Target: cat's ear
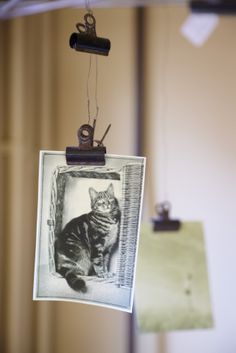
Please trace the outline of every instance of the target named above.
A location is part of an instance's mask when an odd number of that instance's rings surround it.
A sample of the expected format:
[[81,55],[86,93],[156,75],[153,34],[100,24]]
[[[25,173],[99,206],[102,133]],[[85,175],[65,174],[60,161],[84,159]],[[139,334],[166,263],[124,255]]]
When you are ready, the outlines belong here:
[[90,197],[92,202],[97,198],[98,193],[94,188],[90,187],[89,190]]
[[114,190],[112,182],[108,187],[107,192],[111,197],[114,197]]

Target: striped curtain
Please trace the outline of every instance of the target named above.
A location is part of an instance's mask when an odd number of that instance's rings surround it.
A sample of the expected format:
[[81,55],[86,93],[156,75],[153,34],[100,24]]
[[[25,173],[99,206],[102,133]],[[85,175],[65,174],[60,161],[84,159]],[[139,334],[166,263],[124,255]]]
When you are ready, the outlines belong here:
[[[47,302],[32,302],[32,295],[36,221],[38,164],[38,153],[40,149],[64,150],[67,145],[76,145],[76,131],[81,124],[87,122],[87,99],[86,92],[88,65],[88,55],[75,53],[68,47],[68,39],[76,23],[83,18],[84,11],[73,10],[66,10],[57,12],[14,19],[0,22],[0,209],[0,353],[75,353],[111,352],[124,353],[128,352],[128,318],[126,314],[110,310],[69,303]],[[133,154],[135,147],[135,92],[134,9],[125,10],[96,10],[97,31],[111,39],[112,49],[109,58],[98,58],[98,98],[100,110],[96,133],[97,139],[101,137],[110,122],[113,128],[105,140],[109,153],[124,154]],[[92,62],[91,78],[89,83],[91,103],[94,103],[94,62]],[[115,137],[122,136],[122,141]]]
[[0,242],[1,280],[0,292],[1,334],[0,352],[52,352],[51,325],[54,307],[46,303],[33,303],[32,299],[33,267],[34,258],[37,187],[37,169],[38,151],[41,146],[52,149],[54,141],[51,118],[53,107],[53,76],[54,68],[52,60],[53,56],[53,31],[52,27],[53,19],[51,15],[46,15],[6,21],[0,23],[0,74],[1,124],[0,135],[1,207],[1,238]]

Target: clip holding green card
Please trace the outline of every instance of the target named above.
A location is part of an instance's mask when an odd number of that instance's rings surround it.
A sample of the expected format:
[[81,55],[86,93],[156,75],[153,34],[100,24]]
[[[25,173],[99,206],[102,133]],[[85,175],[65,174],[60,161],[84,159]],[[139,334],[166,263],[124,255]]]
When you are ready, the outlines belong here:
[[171,206],[170,202],[166,201],[163,202],[156,205],[155,209],[158,215],[158,218],[154,218],[152,219],[153,225],[153,230],[154,232],[161,231],[177,231],[179,230],[181,226],[181,222],[178,220],[169,218],[169,214],[170,212]]

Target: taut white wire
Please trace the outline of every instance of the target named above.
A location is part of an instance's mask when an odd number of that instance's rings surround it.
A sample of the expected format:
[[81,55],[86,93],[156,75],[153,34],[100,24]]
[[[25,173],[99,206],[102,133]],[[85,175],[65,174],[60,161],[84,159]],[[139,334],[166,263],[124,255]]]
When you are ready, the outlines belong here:
[[92,14],[92,9],[91,9],[89,0],[85,0],[85,6],[88,13]]
[[[90,104],[91,100],[90,93],[90,87],[89,89],[90,83],[90,79],[92,64],[92,54],[90,54],[89,61],[89,65],[87,81],[87,99],[88,117],[88,124],[90,124],[91,118],[91,113]],[[95,64],[96,62],[95,69],[95,95],[96,113],[94,119],[95,120],[97,119],[99,111],[98,100],[98,88],[97,90],[98,84],[98,60],[96,55]]]

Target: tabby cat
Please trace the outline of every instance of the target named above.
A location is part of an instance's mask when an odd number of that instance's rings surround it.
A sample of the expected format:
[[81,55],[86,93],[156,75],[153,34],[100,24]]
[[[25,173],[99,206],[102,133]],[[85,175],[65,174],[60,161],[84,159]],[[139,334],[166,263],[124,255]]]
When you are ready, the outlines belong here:
[[109,268],[111,257],[118,243],[120,220],[121,214],[118,201],[114,195],[113,183],[111,183],[105,191],[97,191],[90,186],[89,192],[91,203],[91,212],[82,215],[69,221],[57,238],[55,242],[55,256],[56,270],[64,277],[71,288],[75,290],[84,292],[87,290],[85,281],[79,276],[85,276],[94,275],[100,277],[106,278],[110,276]]

